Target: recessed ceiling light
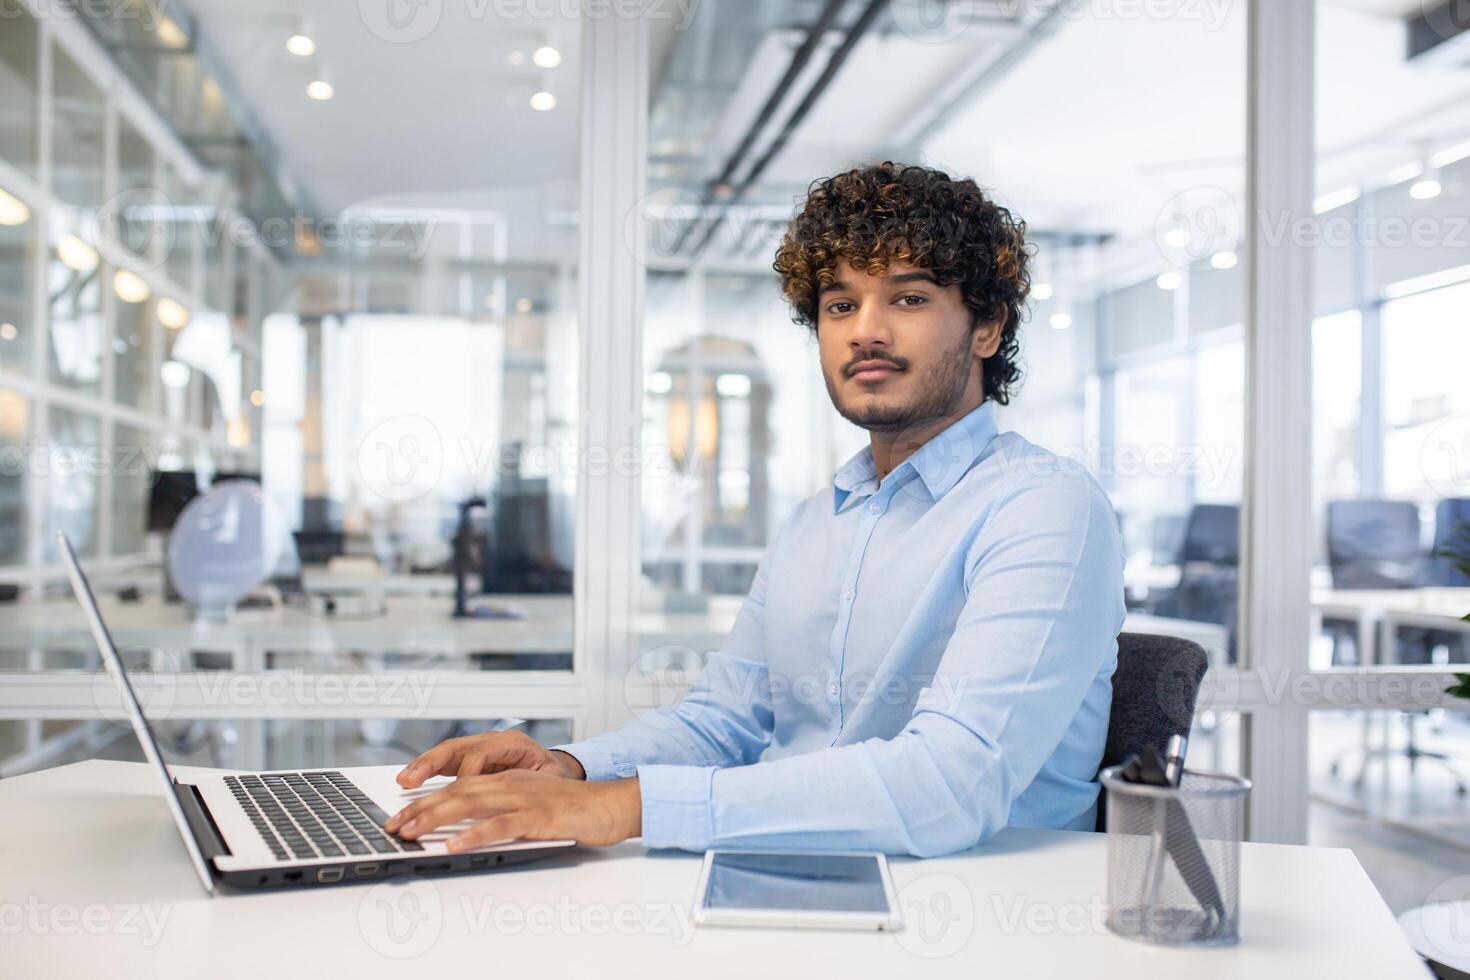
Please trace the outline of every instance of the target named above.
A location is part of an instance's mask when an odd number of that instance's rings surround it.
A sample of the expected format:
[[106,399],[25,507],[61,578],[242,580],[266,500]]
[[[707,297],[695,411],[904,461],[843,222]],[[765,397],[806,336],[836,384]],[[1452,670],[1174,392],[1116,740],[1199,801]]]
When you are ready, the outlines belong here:
[[151,288],[141,277],[126,269],[119,269],[114,273],[113,286],[116,295],[123,301],[130,304],[137,304],[146,301],[151,294]]
[[0,323],[0,340],[9,341],[15,340],[18,335],[18,330],[15,324],[8,322]]
[[1071,327],[1073,323],[1073,319],[1071,313],[1059,312],[1052,315],[1049,320],[1049,324],[1053,329],[1060,330],[1065,330]]
[[550,46],[543,46],[533,51],[532,60],[538,66],[544,68],[555,68],[561,64],[562,57],[558,50]]
[[1190,244],[1190,234],[1187,229],[1175,227],[1169,230],[1165,236],[1165,242],[1169,247],[1176,248],[1182,248]]
[[293,55],[300,57],[309,57],[316,52],[316,43],[310,36],[299,32],[291,35],[286,42],[286,50]]
[[75,271],[82,273],[91,272],[97,265],[99,258],[97,250],[73,234],[67,234],[60,241],[57,247],[57,255],[61,262]]
[[335,96],[335,90],[331,83],[324,79],[316,79],[309,83],[306,90],[307,96],[316,101],[329,101]]
[[1236,266],[1238,262],[1238,258],[1235,252],[1226,250],[1214,253],[1211,257],[1210,262],[1212,267],[1218,270],[1225,270],[1230,269]]
[[161,365],[160,374],[164,385],[171,388],[183,388],[188,385],[190,378],[190,368],[184,363],[174,360],[168,360]]
[[155,33],[159,42],[168,48],[179,49],[186,47],[188,43],[188,38],[176,22],[168,17],[163,17],[156,27]]
[[515,310],[519,313],[525,314],[531,312],[533,308],[533,301],[528,297],[520,297],[515,304]]
[[263,406],[265,399],[262,389],[255,389],[250,394],[250,403],[256,407]]
[[1436,176],[1427,175],[1412,184],[1409,189],[1410,196],[1417,200],[1428,200],[1438,197],[1442,191],[1441,181]]
[[1156,285],[1161,289],[1168,291],[1172,291],[1178,289],[1182,284],[1182,276],[1177,272],[1170,271],[1160,274],[1156,279]]
[[1033,285],[1031,291],[1032,298],[1038,301],[1045,301],[1050,299],[1053,294],[1053,287],[1048,283],[1042,282]]
[[29,209],[22,201],[0,188],[0,226],[17,226],[29,221],[31,214]]
[[166,327],[176,331],[186,325],[189,319],[189,311],[180,303],[171,297],[164,296],[159,299],[156,310],[156,314],[160,322]]
[[511,50],[508,55],[508,63],[512,66],[517,67],[521,66],[525,63],[526,59],[524,52],[517,50]]
[[552,93],[545,91],[539,91],[531,96],[529,104],[534,109],[538,111],[549,111],[555,108],[557,102],[556,98]]

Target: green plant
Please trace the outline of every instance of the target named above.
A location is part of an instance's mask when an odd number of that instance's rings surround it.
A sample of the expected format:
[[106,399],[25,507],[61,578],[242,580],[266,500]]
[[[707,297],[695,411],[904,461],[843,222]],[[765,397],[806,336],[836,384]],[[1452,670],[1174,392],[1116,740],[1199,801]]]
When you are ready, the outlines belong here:
[[[1448,560],[1462,574],[1470,578],[1470,523],[1461,522],[1458,526],[1454,537],[1450,545],[1439,550],[1438,554]],[[1470,673],[1455,673],[1456,683],[1446,689],[1446,693],[1456,697],[1470,699]],[[1470,612],[1462,618],[1470,623]]]

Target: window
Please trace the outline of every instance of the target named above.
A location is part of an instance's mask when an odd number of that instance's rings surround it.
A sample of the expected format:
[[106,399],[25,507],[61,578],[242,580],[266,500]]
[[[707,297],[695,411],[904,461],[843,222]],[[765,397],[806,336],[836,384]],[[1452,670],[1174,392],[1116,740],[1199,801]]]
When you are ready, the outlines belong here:
[[26,12],[23,0],[0,0],[0,18],[6,27],[0,34],[0,159],[33,180],[37,175],[39,65],[38,60],[39,48],[37,22]]
[[62,201],[78,207],[95,208],[103,204],[104,136],[104,106],[101,93],[89,75],[58,45],[53,47],[53,124],[51,157],[53,169],[52,190]]

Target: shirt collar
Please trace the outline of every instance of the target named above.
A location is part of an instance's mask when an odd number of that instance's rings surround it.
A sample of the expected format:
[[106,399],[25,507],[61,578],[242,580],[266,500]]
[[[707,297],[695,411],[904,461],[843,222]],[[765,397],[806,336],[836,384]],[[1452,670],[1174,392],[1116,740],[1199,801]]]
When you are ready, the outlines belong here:
[[[972,466],[998,434],[993,402],[987,400],[933,437],[888,475],[893,478],[907,468],[916,473],[923,482],[932,499],[937,500],[946,494]],[[863,490],[871,493],[877,486],[867,487],[878,479],[870,447],[864,447],[834,473],[834,513],[838,511],[851,493]]]

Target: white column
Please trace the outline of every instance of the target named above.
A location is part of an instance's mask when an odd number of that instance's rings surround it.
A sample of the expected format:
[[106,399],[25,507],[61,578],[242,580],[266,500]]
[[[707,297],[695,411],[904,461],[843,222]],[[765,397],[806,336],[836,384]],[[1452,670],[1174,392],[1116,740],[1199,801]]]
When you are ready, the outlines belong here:
[[1312,552],[1311,473],[1311,390],[1312,252],[1289,229],[1314,219],[1314,0],[1251,0],[1248,31],[1247,244],[1248,267],[1247,360],[1247,452],[1242,559],[1242,649],[1252,672],[1272,682],[1267,689],[1287,692],[1278,703],[1266,703],[1248,718],[1244,750],[1247,770],[1255,785],[1248,814],[1251,839],[1298,844],[1306,838],[1308,802],[1307,709],[1290,701],[1290,685],[1278,686],[1280,679],[1307,672],[1310,629],[1309,578]]
[[623,694],[623,676],[633,656],[632,617],[639,579],[641,396],[642,242],[637,210],[643,193],[648,89],[647,23],[643,17],[625,17],[598,4],[597,12],[583,11],[580,174],[579,419],[575,585],[575,667],[585,686],[587,708],[577,738],[605,729],[630,716]]

